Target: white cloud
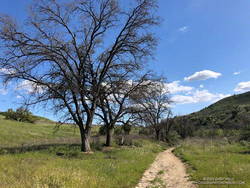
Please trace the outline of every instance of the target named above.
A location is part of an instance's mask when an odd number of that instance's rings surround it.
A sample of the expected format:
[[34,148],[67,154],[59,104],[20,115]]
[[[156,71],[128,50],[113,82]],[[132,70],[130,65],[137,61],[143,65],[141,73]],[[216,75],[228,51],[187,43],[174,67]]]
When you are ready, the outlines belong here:
[[16,72],[15,71],[10,69],[2,68],[0,68],[0,73],[8,74],[12,74]]
[[204,84],[203,86],[202,84],[198,87],[203,88],[204,88]]
[[176,104],[183,104],[194,103],[194,100],[192,96],[178,95],[176,95],[172,97],[171,100]]
[[238,75],[242,72],[234,72],[233,75]]
[[172,97],[172,101],[173,101],[177,104],[189,104],[193,103],[210,102],[215,102],[223,98],[230,96],[231,95],[219,94],[215,94],[211,93],[207,90],[197,90],[195,91],[189,95],[176,95]]
[[209,70],[204,70],[202,71],[196,72],[192,75],[188,77],[185,77],[184,80],[187,81],[205,80],[212,78],[217,78],[223,74]]
[[238,84],[234,90],[235,92],[239,92],[250,91],[250,81],[246,81],[248,82],[242,82],[238,83]]
[[22,96],[18,95],[15,97],[18,99],[22,98]]
[[27,80],[25,80],[20,83],[18,85],[16,89],[19,90],[25,90],[29,93],[32,93],[33,91],[34,86],[33,88],[33,83]]
[[182,27],[181,27],[177,30],[180,32],[184,33],[188,31],[189,29],[189,27],[188,26],[184,26]]
[[190,91],[194,88],[193,87],[180,85],[180,81],[173,81],[173,82],[165,84],[165,86],[167,89],[171,94],[181,92]]
[[5,89],[0,89],[0,95],[7,95],[8,93],[9,92]]
[[37,92],[41,93],[43,92],[43,88],[40,86],[38,86],[34,83],[28,80],[25,80],[23,81],[17,85],[16,91],[17,90],[24,90],[28,92],[26,93],[32,93]]

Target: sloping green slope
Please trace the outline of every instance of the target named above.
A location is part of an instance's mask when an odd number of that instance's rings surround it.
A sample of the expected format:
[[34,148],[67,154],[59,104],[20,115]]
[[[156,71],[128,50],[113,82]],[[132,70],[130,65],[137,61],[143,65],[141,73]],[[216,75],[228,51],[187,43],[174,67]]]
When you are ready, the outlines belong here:
[[227,128],[240,129],[249,125],[250,125],[250,92],[246,92],[246,93],[231,96],[223,99],[205,108],[200,111],[187,115],[185,117],[190,123],[191,124],[195,126],[204,126],[210,128],[210,127],[221,128]]
[[56,132],[55,129],[56,124],[51,122],[35,123],[36,124],[13,121],[4,119],[4,116],[0,116],[0,148],[3,147],[15,147],[29,145],[49,144],[54,143],[65,143],[78,141],[79,137],[78,129],[73,127],[72,125],[62,125]]

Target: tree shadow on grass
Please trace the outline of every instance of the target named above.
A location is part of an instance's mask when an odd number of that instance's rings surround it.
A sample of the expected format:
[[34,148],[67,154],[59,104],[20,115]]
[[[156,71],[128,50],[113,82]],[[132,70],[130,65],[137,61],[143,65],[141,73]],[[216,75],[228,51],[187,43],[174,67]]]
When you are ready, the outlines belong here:
[[3,154],[15,154],[28,152],[35,151],[46,150],[50,148],[65,147],[74,147],[78,146],[79,148],[80,144],[79,143],[69,144],[61,144],[55,143],[57,144],[51,143],[53,144],[48,144],[34,145],[22,146],[24,145],[17,147],[6,147],[0,148],[0,155]]
[[245,151],[239,152],[241,154],[250,154],[250,150]]

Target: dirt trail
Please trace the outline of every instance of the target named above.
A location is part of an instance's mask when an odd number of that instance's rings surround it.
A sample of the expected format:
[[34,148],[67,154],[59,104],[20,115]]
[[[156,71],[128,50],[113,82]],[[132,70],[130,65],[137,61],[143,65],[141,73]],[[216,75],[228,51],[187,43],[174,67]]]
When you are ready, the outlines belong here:
[[142,178],[136,187],[137,188],[148,188],[152,187],[173,188],[196,188],[196,186],[192,182],[188,180],[188,176],[184,165],[179,158],[176,157],[172,152],[174,148],[170,148],[170,149],[160,153],[157,157],[155,161],[151,164],[150,168],[145,171],[143,176]]

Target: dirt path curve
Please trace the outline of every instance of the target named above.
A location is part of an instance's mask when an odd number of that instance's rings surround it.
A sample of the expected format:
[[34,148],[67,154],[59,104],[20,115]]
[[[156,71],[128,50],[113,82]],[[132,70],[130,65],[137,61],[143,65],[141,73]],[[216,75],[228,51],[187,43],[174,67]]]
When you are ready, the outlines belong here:
[[142,178],[136,187],[137,188],[148,188],[152,187],[171,188],[196,188],[196,186],[192,182],[188,180],[188,176],[184,165],[179,158],[176,157],[172,152],[174,148],[171,148],[167,150],[158,154],[155,161],[151,164],[150,168],[145,171],[143,176]]

